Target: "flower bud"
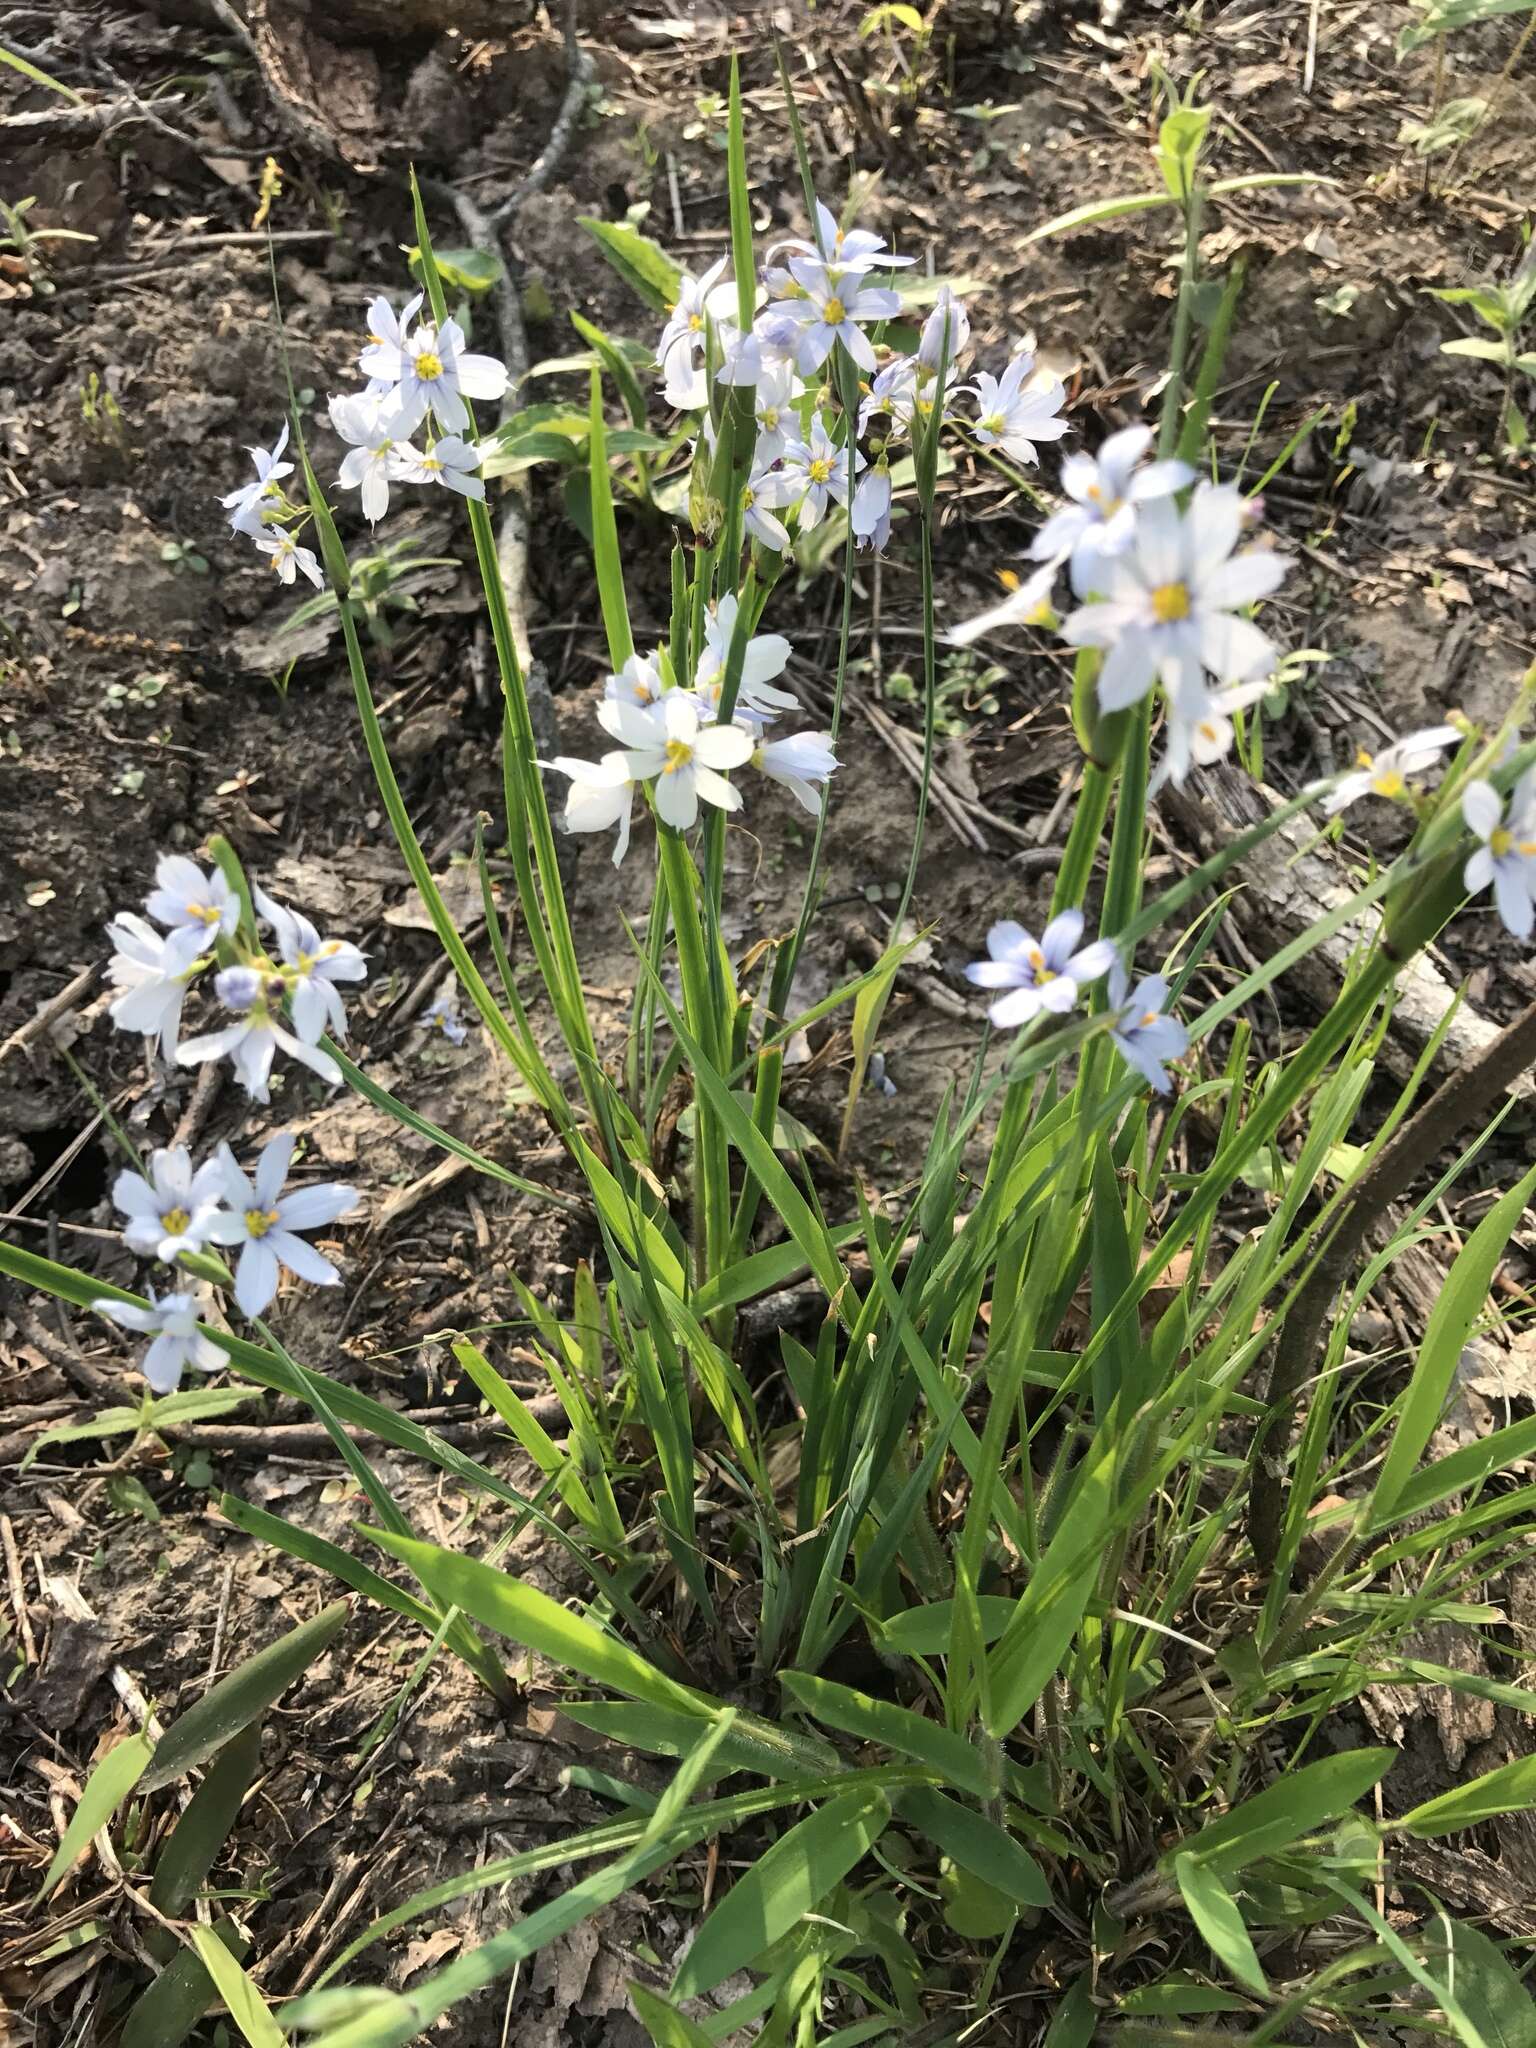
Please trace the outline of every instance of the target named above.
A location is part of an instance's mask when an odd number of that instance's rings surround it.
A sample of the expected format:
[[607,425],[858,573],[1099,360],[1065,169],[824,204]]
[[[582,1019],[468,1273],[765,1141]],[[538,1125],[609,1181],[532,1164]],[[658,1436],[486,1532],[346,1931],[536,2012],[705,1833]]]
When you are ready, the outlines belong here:
[[262,976],[255,968],[241,965],[223,969],[215,977],[215,991],[220,1001],[229,1009],[242,1013],[250,1010],[261,996]]

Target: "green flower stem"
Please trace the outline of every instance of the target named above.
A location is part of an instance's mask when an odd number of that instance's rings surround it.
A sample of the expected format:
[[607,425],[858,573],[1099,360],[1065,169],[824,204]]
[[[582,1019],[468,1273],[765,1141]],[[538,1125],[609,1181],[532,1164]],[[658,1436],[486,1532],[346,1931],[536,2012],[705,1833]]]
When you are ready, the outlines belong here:
[[[703,1054],[718,1073],[726,1072],[723,1035],[727,1022],[718,1005],[702,918],[698,878],[685,836],[658,820],[657,833],[661,865],[676,939],[685,1019]],[[702,1087],[694,1087],[694,1258],[696,1283],[702,1285],[721,1268],[716,1255],[724,1251],[729,1232],[729,1168],[724,1134]]]

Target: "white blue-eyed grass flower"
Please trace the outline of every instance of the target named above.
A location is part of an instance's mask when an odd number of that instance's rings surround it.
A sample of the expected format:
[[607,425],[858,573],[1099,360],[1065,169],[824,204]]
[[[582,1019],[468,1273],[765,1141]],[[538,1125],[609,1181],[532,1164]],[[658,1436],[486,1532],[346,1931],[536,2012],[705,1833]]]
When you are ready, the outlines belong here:
[[1335,815],[1370,795],[1398,801],[1409,795],[1408,778],[1438,765],[1445,749],[1459,744],[1464,735],[1456,726],[1444,725],[1412,732],[1373,755],[1363,748],[1357,752],[1355,767],[1337,783],[1321,805],[1326,815]]
[[311,921],[280,906],[258,889],[253,892],[254,908],[273,930],[284,973],[295,1031],[308,1044],[315,1044],[327,1027],[342,1041],[348,1037],[345,1012],[336,983],[365,981],[367,974],[366,956],[351,942],[321,938]]
[[787,267],[805,297],[788,302],[798,333],[793,344],[796,367],[806,378],[816,374],[839,342],[859,367],[874,376],[877,366],[873,347],[862,326],[894,318],[900,309],[900,299],[893,290],[865,285],[861,273],[848,268],[836,275],[814,258],[794,255]]
[[1015,920],[1001,920],[993,925],[987,935],[988,960],[966,966],[966,976],[975,986],[1005,991],[989,1005],[989,1020],[999,1029],[1018,1028],[1042,1013],[1065,1015],[1077,1005],[1083,988],[1106,974],[1118,957],[1113,943],[1102,939],[1080,948],[1084,920],[1081,912],[1069,909],[1049,922],[1038,940]]
[[1033,465],[1038,459],[1037,443],[1059,441],[1069,430],[1069,423],[1060,416],[1065,399],[1065,388],[1054,375],[1039,368],[1032,353],[1025,351],[1010,361],[1000,379],[979,371],[968,388],[975,399],[978,413],[970,428],[974,437],[984,447],[994,448],[1014,462]]
[[479,473],[482,457],[478,446],[454,434],[439,437],[422,452],[409,444],[397,447],[392,462],[391,474],[404,483],[438,484],[476,501],[484,501],[485,487]]
[[177,1041],[187,989],[209,942],[206,931],[189,925],[164,936],[135,912],[122,912],[105,928],[115,950],[105,968],[108,980],[118,992],[109,1003],[109,1014],[117,1028],[158,1039],[161,1055],[168,1063],[177,1057]]
[[1168,781],[1181,788],[1193,766],[1209,766],[1229,754],[1235,739],[1234,714],[1250,707],[1268,693],[1270,685],[1268,678],[1249,683],[1229,685],[1210,692],[1198,692],[1191,698],[1176,697],[1168,700],[1164,753],[1148,783],[1148,795],[1155,796]]
[[332,396],[327,405],[334,430],[350,447],[338,470],[337,483],[343,489],[359,489],[362,514],[374,526],[387,514],[390,481],[399,477],[399,458],[403,452],[414,456],[416,451],[400,441],[387,417],[380,397],[355,393]]
[[294,584],[297,572],[301,572],[317,588],[323,587],[324,577],[319,561],[311,550],[295,541],[286,529],[269,527],[256,540],[257,550],[270,558],[271,568],[285,586]]
[[153,1391],[161,1396],[175,1391],[188,1365],[204,1372],[215,1372],[227,1362],[225,1352],[199,1329],[199,1302],[191,1292],[172,1292],[156,1299],[151,1289],[147,1306],[100,1297],[92,1303],[95,1310],[121,1327],[153,1338],[138,1367]]
[[[788,692],[773,687],[773,679],[782,673],[790,658],[791,644],[785,636],[777,634],[750,635],[745,644],[736,707],[758,719],[770,720],[783,711],[798,708],[798,699]],[[704,643],[695,666],[694,691],[703,714],[712,718],[720,705],[726,669],[738,614],[738,599],[730,593],[704,615]]]
[[651,783],[654,808],[664,824],[678,831],[689,831],[697,822],[700,799],[728,812],[741,808],[741,792],[725,779],[729,771],[747,764],[754,750],[754,736],[736,724],[701,723],[699,706],[692,693],[676,690],[667,693],[659,708],[661,718],[614,704],[603,704],[600,714],[606,728],[623,742],[627,769],[633,781]]
[[174,1146],[155,1150],[150,1156],[148,1176],[129,1169],[118,1174],[112,1189],[113,1204],[127,1219],[122,1232],[125,1244],[139,1255],[174,1264],[181,1252],[198,1250],[206,1243],[221,1200],[221,1174],[212,1160],[195,1169],[186,1147]]
[[632,653],[617,674],[610,674],[606,680],[604,694],[606,699],[628,703],[644,708],[659,702],[665,688],[658,654],[643,655]]
[[877,462],[866,469],[858,482],[850,512],[851,528],[858,548],[868,547],[879,553],[888,545],[891,526],[892,489],[889,467],[882,456]]
[[262,1315],[277,1294],[280,1268],[316,1285],[337,1285],[338,1270],[299,1234],[331,1224],[358,1203],[357,1190],[346,1184],[318,1183],[283,1194],[295,1141],[293,1133],[280,1132],[262,1148],[252,1178],[246,1177],[227,1144],[221,1146],[217,1157],[226,1209],[215,1219],[210,1235],[215,1243],[240,1250],[235,1269],[235,1298],[243,1313],[251,1320]]
[[571,757],[557,757],[547,765],[570,780],[563,820],[565,828],[570,833],[598,832],[618,828],[612,859],[615,866],[621,865],[629,847],[635,784],[625,752],[613,749],[595,764]]
[[762,345],[757,335],[751,329],[744,333],[732,323],[721,322],[718,332],[720,358],[715,372],[716,382],[722,386],[736,388],[755,388],[764,368]]
[[172,932],[187,930],[202,934],[205,945],[211,945],[216,937],[233,935],[241,912],[238,896],[218,866],[206,872],[188,856],[169,854],[159,857],[155,871],[155,886],[144,902],[150,917]]
[[1019,626],[1050,628],[1058,623],[1053,603],[1053,593],[1060,563],[1052,559],[1011,590],[999,604],[951,628],[946,637],[951,646],[963,647],[990,633],[1006,627]]
[[970,323],[964,303],[954,297],[949,287],[944,285],[921,330],[916,360],[919,367],[934,376],[944,367],[947,381],[952,382],[956,365],[970,343]]
[[381,294],[371,301],[367,310],[369,332],[367,344],[358,359],[358,369],[370,379],[368,396],[381,397],[392,390],[398,379],[376,374],[370,369],[369,357],[374,350],[386,350],[384,361],[391,367],[405,345],[410,327],[425,300],[425,293],[419,292],[409,298],[397,317],[389,299]]
[[888,416],[894,429],[910,436],[915,408],[918,402],[918,366],[915,357],[898,354],[877,373],[861,400],[858,417],[858,433],[866,436],[874,419],[882,414]]
[[1517,782],[1506,805],[1492,785],[1481,778],[1470,782],[1462,794],[1462,812],[1466,825],[1482,844],[1467,859],[1463,879],[1468,893],[1474,895],[1491,886],[1498,914],[1508,931],[1517,938],[1529,938],[1536,927],[1536,769],[1528,769]]
[[276,1052],[281,1048],[334,1087],[344,1078],[334,1060],[322,1050],[288,1031],[280,1020],[289,982],[280,973],[264,976],[251,967],[237,966],[223,970],[215,977],[214,990],[225,1007],[239,1012],[236,1022],[186,1041],[174,1051],[178,1064],[196,1065],[228,1056],[240,1083],[254,1100],[265,1104],[270,1099],[268,1083]]
[[1244,501],[1235,487],[1201,483],[1183,512],[1170,496],[1140,506],[1130,544],[1106,565],[1108,593],[1068,615],[1060,629],[1069,644],[1106,650],[1096,689],[1101,709],[1110,713],[1137,702],[1159,679],[1170,697],[1192,707],[1204,701],[1207,669],[1222,683],[1247,682],[1272,673],[1278,657],[1274,644],[1239,611],[1274,592],[1290,566],[1287,559],[1268,549],[1236,549],[1246,523]]
[[792,408],[805,389],[789,362],[762,366],[757,382],[755,404],[757,434],[752,463],[755,472],[768,469],[781,458],[800,421]]
[[799,530],[808,531],[820,522],[832,505],[844,506],[848,502],[851,453],[856,469],[862,470],[865,458],[845,446],[840,447],[832,438],[819,414],[813,416],[807,439],[791,441],[786,449],[778,473],[785,493],[781,503],[797,505]]
[[248,450],[257,473],[255,479],[223,497],[220,502],[229,515],[231,530],[254,537],[263,531],[265,509],[282,501],[281,479],[293,473],[293,465],[280,460],[288,441],[289,429],[285,421],[271,450],[253,447]]
[[1117,957],[1108,970],[1108,1001],[1113,1020],[1110,1035],[1120,1054],[1159,1094],[1168,1094],[1172,1086],[1164,1064],[1180,1058],[1188,1051],[1188,1033],[1179,1019],[1168,1012],[1169,988],[1163,976],[1146,976],[1130,989],[1125,967]]
[[789,791],[799,804],[814,817],[820,817],[825,785],[838,766],[829,733],[803,732],[777,740],[759,741],[751,755],[751,765]]
[[773,553],[782,554],[789,546],[789,533],[776,514],[776,509],[788,505],[796,495],[794,480],[781,468],[765,468],[749,476],[741,491],[741,513],[743,533]]
[[429,324],[402,332],[399,339],[370,345],[359,359],[360,367],[376,386],[383,386],[384,415],[397,439],[407,439],[430,413],[444,434],[459,437],[470,424],[465,400],[499,400],[507,390],[508,374],[504,365],[494,358],[467,351],[461,327],[450,318],[439,327]]
[[872,231],[851,227],[844,229],[823,202],[818,199],[815,203],[815,239],[789,238],[777,244],[770,254],[786,251],[820,261],[833,275],[862,274],[872,269],[884,270],[909,266],[917,259],[889,251],[883,237]]
[[1136,424],[1106,438],[1096,456],[1078,452],[1064,457],[1060,480],[1070,502],[1045,522],[1032,543],[1029,556],[1038,562],[1067,560],[1072,589],[1083,600],[1107,589],[1106,563],[1123,552],[1132,540],[1139,506],[1183,489],[1194,481],[1194,471],[1182,461],[1169,459],[1138,467],[1153,441],[1152,428]]
[[664,398],[669,406],[680,411],[698,411],[708,403],[708,388],[703,364],[710,322],[725,318],[737,302],[734,285],[721,283],[728,259],[722,256],[697,278],[685,275],[680,278],[679,295],[659,338],[655,355],[663,373]]
[[459,1012],[453,991],[445,987],[422,1012],[416,1021],[420,1027],[445,1038],[456,1047],[462,1047],[467,1041],[469,1033]]

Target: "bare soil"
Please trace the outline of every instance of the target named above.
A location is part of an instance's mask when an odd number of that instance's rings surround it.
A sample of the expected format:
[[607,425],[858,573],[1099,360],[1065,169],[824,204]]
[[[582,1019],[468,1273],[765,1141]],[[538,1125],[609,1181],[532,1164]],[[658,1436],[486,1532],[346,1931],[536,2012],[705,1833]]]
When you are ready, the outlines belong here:
[[[291,1076],[269,1111],[147,1068],[89,980],[41,1031],[29,1027],[103,957],[102,922],[143,894],[156,853],[227,833],[270,888],[368,949],[374,971],[353,1016],[369,1072],[524,1175],[568,1188],[569,1177],[488,1044],[429,1042],[415,1018],[443,978],[370,779],[339,643],[322,627],[284,635],[292,604],[225,527],[218,500],[281,416],[283,357],[264,247],[246,240],[267,155],[286,173],[272,217],[289,368],[326,473],[325,394],[347,381],[366,299],[401,287],[407,161],[494,206],[544,148],[566,73],[553,31],[323,42],[301,13],[283,25],[275,77],[196,5],[143,13],[14,8],[14,40],[79,91],[182,95],[101,135],[1,128],[5,199],[38,195],[32,221],[97,238],[46,245],[54,291],[0,277],[0,1224],[20,1242],[127,1280],[107,1198],[115,1149],[78,1071],[144,1144],[301,1133],[318,1163],[366,1188],[372,1221],[343,1236],[344,1288],[284,1298],[278,1322],[289,1348],[372,1394],[478,1432],[475,1452],[517,1485],[532,1477],[456,1382],[447,1336],[476,1329],[516,1380],[513,1272],[561,1308],[590,1241],[568,1216],[464,1173],[370,1108]],[[1314,420],[1265,493],[1267,515],[1300,562],[1272,613],[1289,648],[1326,648],[1266,737],[1265,779],[1286,793],[1378,738],[1460,709],[1496,720],[1536,650],[1536,489],[1530,462],[1499,454],[1497,373],[1438,351],[1460,325],[1426,290],[1510,274],[1536,193],[1536,108],[1528,57],[1471,144],[1426,166],[1398,138],[1429,107],[1433,54],[1393,61],[1404,6],[1166,7],[952,6],[912,95],[886,43],[837,0],[784,18],[818,176],[839,199],[852,169],[870,178],[867,218],[943,270],[971,276],[980,361],[1030,330],[1070,378],[1074,424],[1090,444],[1152,403],[1172,318],[1170,247],[1143,215],[1026,248],[1031,227],[1086,200],[1148,187],[1154,62],[1217,102],[1220,175],[1308,170],[1329,183],[1244,193],[1213,211],[1202,253],[1247,275],[1214,429],[1224,463],[1262,472]],[[54,1955],[22,1911],[55,1839],[49,1789],[78,1781],[124,1724],[116,1664],[168,1720],[223,1671],[329,1597],[317,1577],[236,1533],[211,1504],[224,1486],[344,1544],[359,1508],[283,1404],[265,1400],[130,1464],[154,1520],[99,1441],[17,1463],[36,1434],[113,1399],[128,1357],[100,1327],[14,1292],[0,1300],[10,1622],[3,1723],[12,1942],[0,1959],[18,2043],[110,2042],[109,1972]],[[302,1988],[367,1920],[426,1883],[608,1812],[558,1779],[585,1743],[539,1680],[503,1715],[441,1658],[378,1745],[369,1745],[420,1649],[404,1624],[360,1604],[336,1646],[270,1718],[262,1779],[223,1877],[246,1886],[259,1982],[277,1997]],[[651,325],[574,223],[649,206],[644,225],[695,270],[725,248],[723,95],[729,49],[742,51],[759,233],[794,232],[802,207],[763,17],[582,8],[600,92],[549,186],[521,208],[510,245],[535,362],[572,351],[565,309],[647,339]],[[1043,910],[1076,768],[1059,659],[1021,633],[992,642],[941,765],[965,839],[941,808],[931,822],[915,911],[934,938],[892,1004],[883,1047],[895,1095],[866,1095],[851,1168],[888,1190],[918,1162],[943,1090],[974,1054],[980,1013],[959,975],[993,915]],[[437,572],[374,674],[395,759],[423,844],[471,923],[473,821],[501,804],[467,532],[440,513],[391,525],[469,566]],[[703,1861],[570,1938],[454,2020],[458,2045],[640,2043],[624,1985],[678,1948]],[[911,841],[915,788],[890,741],[855,708],[837,782],[827,909],[803,979],[812,1000],[883,940]],[[529,626],[572,751],[586,751],[604,661],[587,557],[545,470],[532,479]],[[1033,530],[1031,508],[994,472],[963,467],[948,487],[938,549],[944,619],[980,609]],[[646,865],[579,842],[570,867],[584,961],[608,1044],[622,1039],[632,959],[619,914],[644,916]],[[859,571],[856,690],[911,732],[899,675],[916,658],[916,562],[900,531],[889,558]],[[807,846],[792,811],[765,805],[731,844],[739,949],[793,919]],[[446,1910],[370,1959],[402,1984],[562,1883],[560,1874]],[[1397,1733],[1429,1788],[1525,1745],[1492,1707],[1473,1726],[1408,1708]],[[1536,996],[1536,975],[1470,913],[1441,964],[1497,1023]],[[1517,1934],[1536,1856],[1517,1828],[1433,1880]],[[835,645],[835,578],[781,587],[771,622],[796,642],[792,680],[819,707]],[[506,1525],[502,1511],[386,1456],[379,1462],[424,1532],[481,1545]],[[831,1140],[850,1052],[842,1026],[819,1038],[788,1106]],[[1453,38],[1441,98],[1490,93],[1519,31],[1507,20]],[[668,533],[627,520],[637,638],[660,626]],[[113,1887],[87,1860],[44,1934],[90,1918]],[[563,1554],[525,1536],[514,1555],[535,1582],[561,1590]],[[1051,2004],[1047,1950],[1011,2037],[1032,2039]],[[1489,1181],[1531,1142],[1523,1108],[1480,1170]],[[1355,814],[1348,847],[1389,852],[1394,821]],[[7,72],[6,115],[58,104]],[[1306,1017],[1281,1011],[1259,1021],[1278,1054]],[[52,1584],[73,1581],[96,1619],[70,1620]],[[1170,874],[1190,852],[1164,823],[1158,857]],[[1512,1588],[1509,1628],[1527,1642],[1529,1592]],[[852,1207],[847,1179],[826,1162],[826,1199]]]

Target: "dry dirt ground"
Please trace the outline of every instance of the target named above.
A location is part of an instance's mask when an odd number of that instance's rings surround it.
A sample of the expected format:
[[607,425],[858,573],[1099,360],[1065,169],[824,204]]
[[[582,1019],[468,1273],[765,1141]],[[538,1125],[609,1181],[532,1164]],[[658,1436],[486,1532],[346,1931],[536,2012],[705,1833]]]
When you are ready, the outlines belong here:
[[[408,161],[489,207],[516,190],[546,142],[567,76],[560,36],[542,19],[511,35],[348,32],[346,11],[253,7],[254,46],[191,0],[158,13],[12,7],[2,38],[120,117],[109,127],[24,118],[62,103],[11,77],[0,124],[5,200],[36,196],[31,222],[96,238],[43,245],[47,279],[0,261],[0,1225],[19,1242],[128,1278],[110,1229],[108,1110],[142,1142],[256,1140],[280,1118],[326,1171],[368,1191],[370,1223],[340,1234],[345,1286],[284,1300],[278,1326],[296,1354],[451,1428],[517,1484],[529,1473],[456,1385],[445,1333],[475,1329],[517,1379],[512,1270],[560,1307],[590,1243],[568,1217],[440,1163],[375,1110],[292,1079],[270,1112],[147,1066],[103,1016],[101,923],[142,894],[156,853],[227,833],[268,886],[369,950],[373,974],[354,1012],[361,1059],[427,1114],[537,1180],[563,1173],[488,1045],[431,1042],[414,1021],[442,974],[371,784],[338,642],[323,627],[285,638],[291,602],[225,529],[217,501],[281,417],[281,360],[265,246],[250,230],[267,156],[285,173],[271,217],[292,380],[327,461],[323,396],[348,378],[366,299],[401,287]],[[1305,169],[1332,183],[1243,194],[1208,219],[1205,260],[1248,272],[1214,430],[1224,463],[1264,469],[1311,422],[1265,494],[1268,516],[1301,560],[1272,616],[1290,649],[1325,648],[1266,735],[1265,777],[1286,792],[1382,735],[1444,715],[1499,716],[1536,646],[1536,494],[1530,462],[1500,452],[1498,373],[1439,353],[1463,319],[1425,293],[1511,273],[1536,196],[1532,58],[1499,83],[1520,30],[1508,19],[1454,37],[1439,97],[1493,96],[1492,116],[1465,149],[1425,161],[1401,140],[1434,92],[1432,54],[1393,58],[1406,7],[1385,4],[939,5],[927,55],[858,32],[861,7],[781,13],[819,180],[839,200],[853,171],[869,180],[865,217],[943,271],[970,276],[981,361],[1031,329],[1070,380],[1073,423],[1090,444],[1152,402],[1174,293],[1169,247],[1143,216],[1026,248],[1028,229],[1083,201],[1147,187],[1155,70],[1206,81],[1222,175]],[[87,1861],[43,1933],[20,1910],[54,1841],[54,1804],[123,1725],[115,1666],[168,1718],[235,1662],[328,1597],[317,1576],[237,1535],[210,1505],[224,1486],[344,1544],[356,1506],[298,1414],[264,1402],[118,1467],[101,1441],[55,1447],[18,1472],[32,1439],[115,1398],[128,1357],[98,1325],[12,1291],[0,1301],[7,1586],[3,1744],[12,1922],[0,1972],[18,2043],[110,2040],[102,1948],[39,1953],[108,1900],[108,1874]],[[443,1659],[375,1741],[419,1648],[404,1624],[365,1608],[283,1704],[224,1881],[244,1888],[260,1983],[291,1995],[370,1917],[424,1884],[609,1811],[558,1783],[580,1740],[536,1686],[502,1717]],[[758,232],[794,232],[802,213],[763,10],[730,22],[699,7],[607,12],[582,2],[594,88],[553,178],[519,207],[509,238],[534,362],[571,353],[567,309],[648,340],[651,324],[574,222],[630,212],[695,270],[725,248],[723,94],[729,49],[742,52]],[[997,909],[1038,914],[1065,830],[1074,761],[1058,658],[1016,633],[958,672],[916,911],[936,935],[890,1011],[884,1053],[897,1093],[864,1100],[854,1164],[878,1188],[909,1170],[980,1016],[957,973]],[[859,571],[854,711],[834,803],[831,886],[805,994],[862,964],[897,892],[911,831],[916,564],[901,530],[885,563]],[[374,676],[402,783],[433,865],[473,921],[466,851],[500,796],[471,568],[432,570]],[[584,1928],[454,2021],[455,2044],[638,2043],[624,1983],[675,1950],[703,1865]],[[531,479],[528,624],[572,751],[586,751],[603,661],[587,558],[546,470]],[[1032,531],[1031,509],[1000,476],[963,465],[947,486],[938,548],[942,617],[978,610]],[[644,862],[613,882],[604,846],[576,847],[571,882],[596,1010],[617,1043],[631,957],[617,913],[644,914]],[[741,948],[791,917],[807,845],[785,809],[732,841]],[[452,1907],[375,1956],[397,1984],[507,1921],[548,1879]],[[1468,915],[1442,968],[1497,1023],[1536,994],[1532,970]],[[824,574],[774,599],[809,706],[825,692],[838,593]],[[1396,1733],[1429,1777],[1502,1760],[1513,1738],[1492,1708],[1475,1727],[1411,1716]],[[384,1457],[419,1527],[443,1540],[494,1537],[502,1512]],[[623,526],[638,628],[656,626],[665,598],[667,533],[634,514]],[[831,1135],[849,1046],[834,1029],[796,1083],[790,1107]],[[468,558],[464,526],[418,512],[398,524],[429,554]],[[1273,937],[1258,890],[1217,976]],[[524,1542],[522,1568],[558,1590],[561,1555]],[[1518,1835],[1493,1846],[1511,1879],[1536,1863]],[[1165,871],[1190,859],[1187,831],[1160,826]],[[1305,1016],[1259,1020],[1277,1054]],[[1519,1111],[1500,1143],[1527,1153],[1530,1118]]]

